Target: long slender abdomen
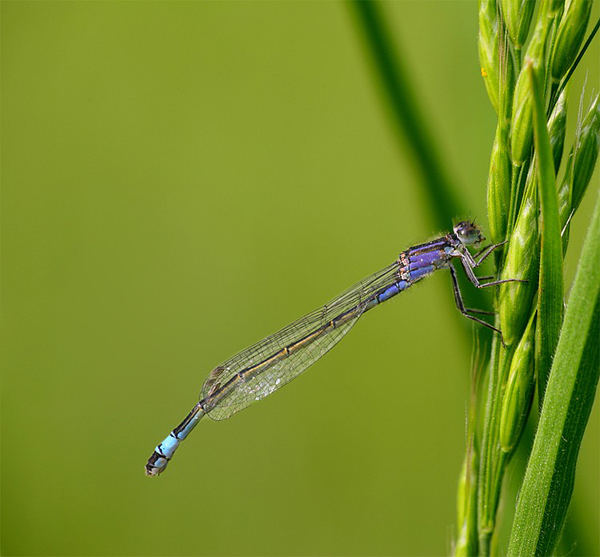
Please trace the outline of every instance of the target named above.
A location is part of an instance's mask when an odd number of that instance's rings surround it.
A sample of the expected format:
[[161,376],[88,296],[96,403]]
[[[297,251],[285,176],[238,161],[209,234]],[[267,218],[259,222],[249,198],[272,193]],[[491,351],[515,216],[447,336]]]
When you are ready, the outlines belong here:
[[151,476],[157,476],[165,469],[177,448],[180,444],[190,433],[204,415],[203,405],[203,401],[199,401],[185,418],[155,449],[145,466],[146,475]]

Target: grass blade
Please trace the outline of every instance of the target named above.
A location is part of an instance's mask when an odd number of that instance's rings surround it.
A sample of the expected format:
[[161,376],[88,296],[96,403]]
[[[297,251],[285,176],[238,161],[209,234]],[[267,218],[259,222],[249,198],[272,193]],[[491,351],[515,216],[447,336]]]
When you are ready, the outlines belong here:
[[599,195],[584,244],[548,382],[537,432],[516,509],[508,553],[514,555],[550,554],[563,524],[571,494],[575,465],[581,439],[586,426],[600,370],[598,364],[598,349],[600,274],[600,198]]
[[[459,195],[442,162],[435,139],[411,82],[409,74],[401,62],[402,57],[397,54],[397,46],[393,41],[379,2],[372,0],[350,0],[349,4],[356,17],[368,51],[389,102],[394,123],[403,147],[409,151],[416,168],[420,175],[428,209],[433,217],[435,226],[440,230],[450,230],[455,219],[469,214]],[[464,289],[466,302],[472,307],[483,309],[490,307],[490,298],[488,293],[470,288],[465,278],[460,275],[459,280]],[[487,342],[491,336],[488,329],[480,328],[478,334],[482,342]]]
[[559,336],[562,320],[563,290],[562,243],[560,232],[560,225],[553,155],[547,128],[543,90],[533,66],[529,63],[528,70],[533,97],[533,122],[537,177],[541,214],[541,237],[538,306],[538,317],[536,331],[538,386],[541,402],[543,395],[553,356]]
[[349,3],[357,17],[378,74],[390,104],[397,129],[403,141],[403,146],[410,151],[423,182],[427,194],[430,200],[429,207],[433,213],[436,226],[442,230],[449,229],[457,216],[467,214],[462,206],[442,163],[429,126],[423,115],[422,109],[418,102],[407,72],[401,62],[401,57],[394,54],[398,48],[392,41],[378,2],[372,1],[353,0]]

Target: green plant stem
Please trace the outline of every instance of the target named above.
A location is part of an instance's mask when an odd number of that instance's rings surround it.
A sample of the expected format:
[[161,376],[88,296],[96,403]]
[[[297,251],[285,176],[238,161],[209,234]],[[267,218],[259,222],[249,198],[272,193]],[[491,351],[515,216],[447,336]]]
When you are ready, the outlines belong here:
[[577,454],[589,414],[598,377],[598,343],[597,338],[600,319],[598,297],[600,289],[600,199],[599,195],[584,244],[548,382],[538,428],[517,506],[508,553],[514,555],[550,554],[553,548],[563,523],[570,498]]
[[490,371],[481,445],[481,455],[479,468],[478,489],[478,503],[479,553],[483,556],[489,555],[491,542],[494,532],[496,512],[500,495],[503,475],[507,460],[507,455],[501,450],[499,440],[500,414],[500,407],[511,361],[514,351],[514,345],[507,349],[503,348],[499,342],[494,341],[490,363]]
[[[404,149],[409,151],[413,162],[420,176],[427,202],[427,208],[431,212],[435,226],[440,230],[449,230],[454,220],[459,216],[466,215],[469,211],[459,202],[460,198],[442,163],[437,145],[427,120],[414,92],[408,72],[402,63],[402,56],[397,54],[398,46],[393,41],[378,1],[350,0],[349,4],[356,17],[368,51],[389,103],[396,129]],[[490,294],[473,288],[461,274],[459,279],[466,302],[471,307],[483,309],[490,307]],[[488,329],[480,326],[478,335],[483,346],[487,346],[491,335]]]
[[393,54],[398,50],[398,45],[393,43],[378,1],[370,1],[352,0],[350,4],[357,16],[377,71],[392,109],[397,131],[403,139],[403,147],[411,152],[414,163],[431,200],[429,206],[433,213],[437,226],[441,229],[448,229],[456,215],[465,215],[464,209],[458,201],[458,197],[446,172],[434,140],[412,87],[410,78],[402,63],[402,56]]

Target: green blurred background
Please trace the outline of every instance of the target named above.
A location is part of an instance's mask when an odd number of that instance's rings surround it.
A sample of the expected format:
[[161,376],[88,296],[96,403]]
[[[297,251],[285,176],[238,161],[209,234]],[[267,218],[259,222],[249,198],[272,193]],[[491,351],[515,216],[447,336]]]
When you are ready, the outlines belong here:
[[[4,364],[2,378],[2,553],[6,555],[442,555],[450,550],[455,521],[455,486],[463,455],[470,355],[469,329],[453,306],[449,277],[442,273],[365,317],[345,340],[289,387],[226,422],[203,421],[159,480],[146,479],[142,469],[153,448],[194,404],[207,372],[229,356],[328,300],[355,281],[391,262],[400,250],[437,234],[413,167],[398,139],[349,5],[337,2],[193,3],[127,2],[2,2],[2,215]],[[477,56],[477,6],[475,2],[404,2],[384,6],[443,155],[471,214],[485,223],[485,183],[495,120],[480,78]],[[582,447],[576,492],[580,529],[597,534],[600,453],[598,404]],[[571,278],[598,182],[596,178],[574,224],[566,278]],[[598,88],[600,52],[597,40],[576,78]]]

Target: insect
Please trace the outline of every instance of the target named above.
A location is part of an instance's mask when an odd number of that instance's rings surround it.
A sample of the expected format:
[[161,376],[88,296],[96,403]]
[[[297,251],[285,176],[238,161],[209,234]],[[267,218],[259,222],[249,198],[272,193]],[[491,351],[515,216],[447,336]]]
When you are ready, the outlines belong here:
[[501,243],[488,246],[474,256],[469,252],[469,246],[476,246],[484,240],[481,230],[472,222],[464,221],[455,225],[452,232],[426,243],[414,246],[401,253],[396,261],[358,283],[328,303],[237,354],[211,372],[204,383],[200,399],[185,418],[155,449],[145,467],[147,476],[157,476],[164,470],[177,448],[205,414],[216,420],[226,419],[254,402],[266,397],[295,378],[332,348],[352,327],[365,312],[388,300],[439,269],[450,269],[456,305],[464,316],[501,334],[497,328],[472,314],[491,314],[491,312],[465,308],[459,287],[454,262],[460,262],[469,280],[478,288],[488,287],[518,279],[497,280],[481,283],[474,271]]

